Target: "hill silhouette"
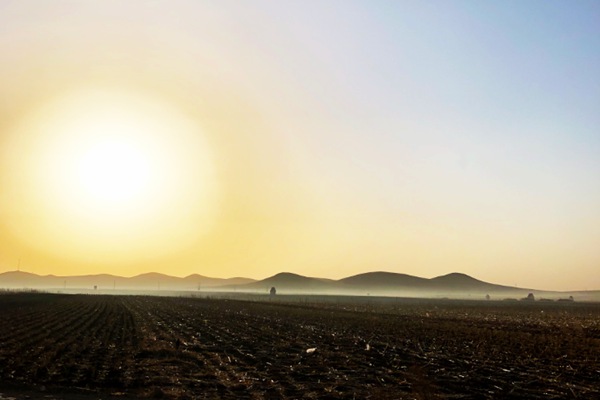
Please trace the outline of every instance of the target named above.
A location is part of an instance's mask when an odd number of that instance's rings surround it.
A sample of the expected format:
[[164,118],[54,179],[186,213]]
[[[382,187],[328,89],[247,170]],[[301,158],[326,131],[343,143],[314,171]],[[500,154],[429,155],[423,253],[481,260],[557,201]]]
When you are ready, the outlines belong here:
[[0,288],[63,289],[87,289],[114,290],[197,290],[201,288],[211,288],[233,284],[247,284],[255,281],[248,278],[232,278],[226,279],[206,277],[196,274],[181,278],[154,272],[145,273],[130,277],[124,277],[107,274],[86,275],[72,276],[39,275],[21,271],[11,271],[0,274]]
[[29,289],[85,291],[98,290],[107,292],[114,291],[218,291],[267,294],[271,287],[275,287],[278,294],[321,294],[344,295],[371,295],[413,297],[442,297],[483,298],[488,294],[495,299],[508,298],[523,298],[531,292],[548,297],[568,297],[568,295],[600,301],[600,291],[578,292],[552,292],[499,285],[479,280],[463,273],[452,273],[432,278],[425,278],[399,273],[380,271],[364,273],[336,280],[304,276],[289,272],[283,272],[261,280],[240,277],[224,279],[194,274],[182,278],[154,272],[144,273],[130,278],[107,274],[72,276],[39,275],[21,271],[0,272],[0,289]]
[[182,279],[188,282],[202,286],[211,287],[226,285],[242,285],[250,283],[255,282],[255,280],[248,278],[241,277],[225,278],[212,278],[197,274],[192,274]]
[[[364,273],[336,280],[310,277],[288,272],[282,272],[262,280],[246,284],[236,285],[235,290],[240,291],[267,293],[271,287],[275,287],[280,294],[319,294],[408,296],[441,297],[439,296],[475,295],[483,297],[491,293],[497,296],[510,296],[517,297],[526,295],[529,289],[508,287],[485,282],[461,273],[453,273],[429,279],[406,274],[380,271]],[[233,287],[225,286],[220,289],[228,290]]]
[[525,296],[532,289],[518,288],[498,285],[482,281],[461,273],[453,273],[429,279],[406,274],[380,271],[364,273],[336,280],[308,277],[288,272],[280,273],[262,280],[245,285],[238,285],[236,289],[242,291],[256,291],[265,293],[274,286],[279,294],[325,294],[372,295],[422,297],[457,297],[478,296],[482,298],[488,293],[497,297],[514,297],[519,298]]
[[488,283],[474,278],[468,275],[461,273],[452,273],[445,275],[436,277],[429,280],[429,288],[453,288],[456,290],[462,290],[466,289],[473,290],[473,289],[486,290],[515,289],[514,287],[511,287]]
[[267,291],[272,287],[281,288],[293,292],[301,292],[328,291],[335,287],[336,281],[332,280],[308,277],[293,273],[287,272],[282,272],[263,280],[239,286],[238,289],[249,289],[261,291]]
[[379,271],[355,275],[338,280],[343,284],[358,287],[377,287],[381,288],[394,287],[411,287],[413,288],[426,286],[428,279],[404,274]]

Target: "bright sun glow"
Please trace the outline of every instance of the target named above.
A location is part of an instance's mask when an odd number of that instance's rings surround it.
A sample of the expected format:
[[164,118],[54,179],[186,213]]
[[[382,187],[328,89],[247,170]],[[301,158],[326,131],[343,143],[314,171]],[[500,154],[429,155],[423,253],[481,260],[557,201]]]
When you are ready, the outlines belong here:
[[153,124],[148,123],[148,119],[156,118],[150,115],[138,115],[138,110],[124,113],[110,108],[85,113],[81,120],[72,121],[61,128],[60,134],[65,140],[60,146],[69,150],[62,153],[61,158],[53,163],[61,169],[55,171],[55,178],[63,181],[59,184],[69,193],[78,197],[80,201],[93,206],[100,211],[107,208],[115,212],[128,212],[131,207],[137,208],[150,197],[158,195],[152,191],[170,183],[160,181],[161,171],[169,171],[172,166],[161,150],[168,150],[162,146],[157,146],[158,142],[169,138],[163,137]]
[[152,169],[151,160],[137,148],[129,143],[117,141],[104,141],[92,146],[81,154],[77,173],[79,180],[75,183],[81,186],[89,196],[90,200],[105,203],[115,203],[131,201],[139,201],[142,196],[148,192],[152,176]]
[[[98,261],[100,257],[125,262],[133,261],[148,254],[167,254],[177,248],[188,245],[210,228],[215,212],[215,180],[211,153],[204,134],[193,120],[166,102],[150,96],[106,90],[88,89],[66,95],[48,104],[31,116],[16,130],[6,155],[12,159],[13,180],[18,192],[12,198],[27,204],[28,215],[15,215],[9,223],[26,241],[49,252],[77,254],[87,261]],[[19,154],[29,155],[20,159]]]

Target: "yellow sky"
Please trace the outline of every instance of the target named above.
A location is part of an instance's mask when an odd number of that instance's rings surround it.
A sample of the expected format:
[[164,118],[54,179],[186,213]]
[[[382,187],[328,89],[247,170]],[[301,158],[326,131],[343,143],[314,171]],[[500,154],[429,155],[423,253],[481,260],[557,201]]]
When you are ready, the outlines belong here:
[[[197,273],[209,276],[263,278],[281,271],[335,278],[378,269],[431,277],[457,271],[494,283],[552,289],[600,289],[600,171],[597,109],[588,106],[598,100],[598,74],[590,75],[589,54],[599,54],[595,41],[561,49],[553,37],[575,29],[594,29],[581,9],[573,26],[559,19],[548,26],[543,20],[511,21],[501,12],[493,22],[500,31],[516,26],[523,31],[511,41],[478,23],[492,15],[460,1],[441,10],[353,3],[318,5],[224,2],[19,2],[2,3],[0,22],[0,272],[17,268],[41,274],[111,273],[128,276],[153,271],[179,276]],[[509,71],[503,60],[510,55],[521,68]],[[431,28],[425,31],[413,21],[425,18]],[[529,45],[546,53],[532,55]]]

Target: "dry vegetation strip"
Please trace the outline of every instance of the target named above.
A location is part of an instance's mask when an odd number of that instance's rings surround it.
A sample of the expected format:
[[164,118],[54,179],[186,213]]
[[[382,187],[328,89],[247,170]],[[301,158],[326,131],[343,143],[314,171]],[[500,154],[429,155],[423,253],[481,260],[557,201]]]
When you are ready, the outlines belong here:
[[347,303],[343,301],[309,304],[180,298],[28,294],[6,294],[0,296],[0,388],[47,387],[50,392],[68,393],[72,391],[109,394],[125,397],[209,398],[371,398],[375,399],[398,398],[600,398],[600,305],[570,304],[508,304],[489,302],[420,302],[390,301],[377,304],[363,302]]

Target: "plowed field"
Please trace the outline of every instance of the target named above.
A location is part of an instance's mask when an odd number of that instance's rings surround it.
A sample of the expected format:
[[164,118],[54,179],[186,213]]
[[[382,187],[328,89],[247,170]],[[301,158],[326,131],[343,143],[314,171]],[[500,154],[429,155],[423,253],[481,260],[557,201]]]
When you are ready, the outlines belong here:
[[351,301],[286,303],[285,297],[259,302],[219,299],[84,295],[0,294],[0,393],[17,398],[42,394],[48,398],[151,398],[268,399],[291,398],[328,399],[467,399],[524,398],[535,399],[564,398],[597,399],[600,393],[600,305],[571,303],[565,304],[435,301]]

